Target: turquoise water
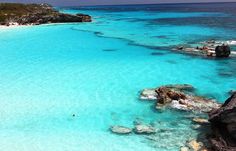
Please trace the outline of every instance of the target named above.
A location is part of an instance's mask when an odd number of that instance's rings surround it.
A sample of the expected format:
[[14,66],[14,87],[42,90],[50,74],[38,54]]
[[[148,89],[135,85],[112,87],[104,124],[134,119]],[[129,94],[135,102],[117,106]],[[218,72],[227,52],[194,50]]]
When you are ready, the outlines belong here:
[[[234,58],[223,60],[215,60],[175,53],[169,50],[172,46],[214,37],[223,34],[219,39],[227,35],[227,39],[233,38],[235,32],[229,28],[219,27],[214,27],[192,24],[181,25],[158,23],[151,23],[145,19],[190,18],[211,17],[218,16],[225,18],[233,15],[223,12],[181,12],[173,10],[169,13],[164,12],[132,11],[121,11],[81,9],[65,9],[64,12],[75,13],[80,12],[90,14],[94,17],[94,22],[79,24],[59,24],[17,28],[0,31],[0,102],[1,106],[0,115],[0,150],[7,151],[53,151],[131,151],[148,150],[152,151],[177,150],[188,140],[197,136],[198,132],[192,129],[192,123],[187,117],[190,113],[167,110],[163,112],[158,112],[153,109],[153,103],[143,102],[138,99],[140,89],[156,87],[164,84],[187,83],[195,86],[199,95],[213,97],[222,103],[228,96],[228,91],[235,88],[236,81],[235,72],[236,61]],[[121,136],[110,133],[109,129],[110,125],[124,125],[132,128],[135,120],[154,124],[158,131],[155,137],[156,141],[150,140],[146,136],[138,135]]]

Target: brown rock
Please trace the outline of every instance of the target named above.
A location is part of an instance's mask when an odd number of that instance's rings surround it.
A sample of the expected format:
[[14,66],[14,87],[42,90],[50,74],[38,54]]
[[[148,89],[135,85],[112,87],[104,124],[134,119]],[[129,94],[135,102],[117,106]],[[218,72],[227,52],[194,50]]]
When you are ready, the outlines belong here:
[[182,92],[175,91],[169,88],[165,87],[161,87],[157,89],[156,92],[158,94],[157,97],[159,103],[161,104],[165,104],[169,103],[173,100],[175,100],[186,99],[186,98],[185,94],[181,93]]
[[229,98],[228,98],[222,106],[222,107],[216,110],[211,111],[209,114],[209,120],[211,124],[213,134],[212,135],[210,139],[209,139],[212,146],[215,151],[236,151],[236,93],[235,93]]

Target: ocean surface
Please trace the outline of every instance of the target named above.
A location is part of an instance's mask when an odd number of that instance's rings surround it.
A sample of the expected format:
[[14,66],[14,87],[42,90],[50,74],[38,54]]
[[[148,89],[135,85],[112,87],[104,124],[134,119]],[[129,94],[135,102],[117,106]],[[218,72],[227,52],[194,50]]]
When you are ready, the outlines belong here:
[[[93,23],[65,24],[56,24],[6,29],[0,29],[0,151],[7,151],[178,151],[180,147],[184,145],[187,140],[195,138],[201,134],[196,130],[192,129],[193,124],[188,117],[191,113],[168,110],[161,112],[154,110],[154,103],[139,100],[139,91],[145,88],[153,88],[167,84],[181,84],[186,83],[195,86],[197,95],[213,98],[223,103],[229,95],[228,91],[236,88],[236,58],[222,59],[208,59],[201,57],[176,53],[170,50],[178,45],[191,45],[208,39],[225,40],[236,40],[236,3],[221,3],[217,4],[186,4],[164,5],[138,5],[116,6],[77,7],[57,8],[61,11],[74,14],[83,13],[93,16]],[[132,128],[136,120],[144,123],[154,125],[159,132],[150,140],[148,136],[132,134],[127,136],[114,135],[108,130],[111,125],[122,125]]]

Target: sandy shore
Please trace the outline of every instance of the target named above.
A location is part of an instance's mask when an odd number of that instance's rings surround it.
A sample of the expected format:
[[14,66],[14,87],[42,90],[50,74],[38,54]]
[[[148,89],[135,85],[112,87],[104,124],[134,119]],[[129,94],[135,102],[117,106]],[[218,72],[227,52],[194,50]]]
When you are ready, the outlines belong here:
[[0,31],[12,29],[25,27],[40,26],[40,25],[43,26],[41,25],[48,26],[58,25],[73,24],[79,24],[77,23],[47,23],[47,24],[33,25],[34,24],[30,25],[9,25],[11,26],[0,25]]
[[0,31],[12,29],[25,27],[29,27],[33,25],[9,25],[11,26],[0,25]]

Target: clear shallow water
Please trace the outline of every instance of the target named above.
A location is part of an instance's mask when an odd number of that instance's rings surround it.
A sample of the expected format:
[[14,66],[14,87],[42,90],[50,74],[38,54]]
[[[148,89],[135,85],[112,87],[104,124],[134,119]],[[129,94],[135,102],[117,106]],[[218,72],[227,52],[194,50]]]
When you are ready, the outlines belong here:
[[[192,129],[192,122],[187,117],[188,113],[172,111],[158,112],[153,109],[153,103],[138,101],[139,91],[145,88],[151,88],[166,84],[179,83],[188,83],[195,86],[199,95],[213,97],[222,102],[228,97],[227,91],[235,88],[236,81],[235,72],[236,59],[218,60],[209,60],[197,57],[173,53],[168,48],[175,44],[190,43],[216,37],[220,39],[226,38],[235,39],[231,25],[219,23],[214,28],[206,24],[190,24],[182,25],[172,24],[168,22],[153,22],[153,20],[176,18],[186,19],[203,17],[209,19],[215,16],[220,16],[224,20],[235,17],[233,13],[223,12],[202,11],[198,7],[192,12],[184,12],[180,7],[170,8],[169,13],[158,11],[147,11],[147,6],[138,6],[134,9],[124,7],[120,10],[100,7],[93,8],[67,9],[62,11],[73,13],[81,12],[91,14],[95,19],[93,23],[78,24],[48,25],[29,27],[0,31],[1,52],[0,59],[0,101],[2,107],[0,111],[0,149],[10,151],[28,151],[32,150],[43,151],[49,151],[53,150],[60,151],[94,151],[153,150],[157,151],[168,150],[176,151],[189,139],[197,136],[198,132]],[[117,124],[132,127],[135,120],[140,120],[146,123],[153,123],[159,131],[156,136],[156,141],[152,141],[141,135],[120,136],[112,134],[108,130],[111,125]],[[72,117],[73,113],[77,117]]]

